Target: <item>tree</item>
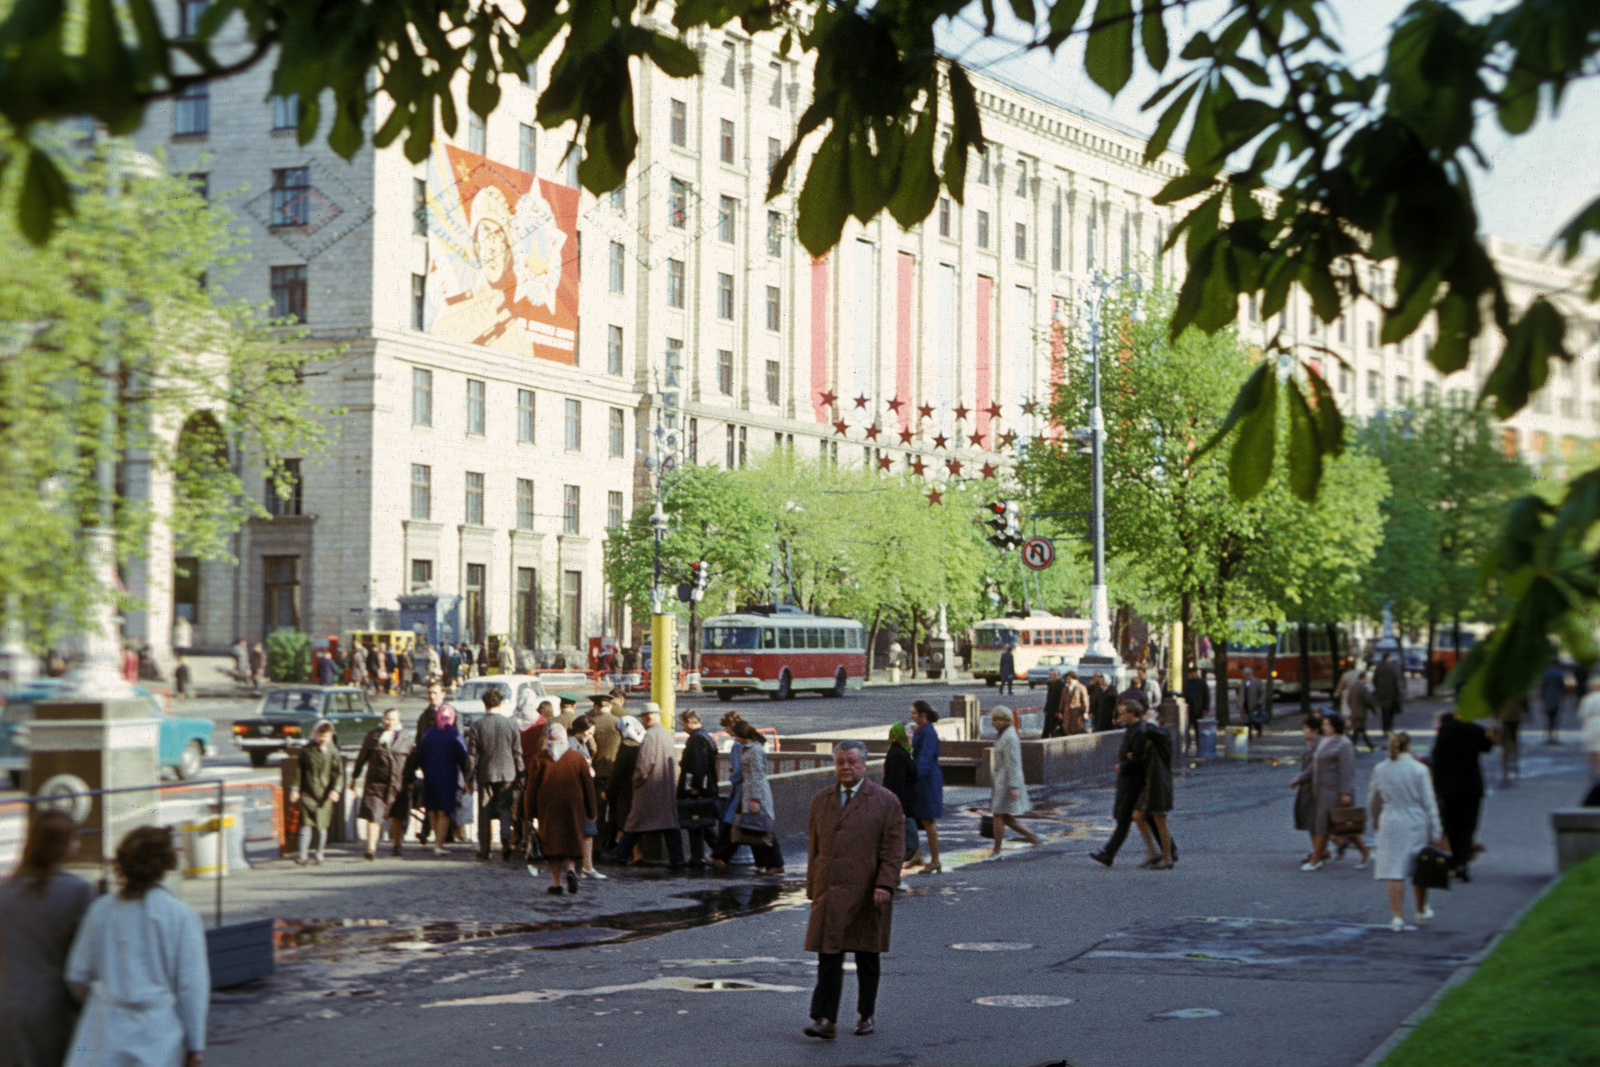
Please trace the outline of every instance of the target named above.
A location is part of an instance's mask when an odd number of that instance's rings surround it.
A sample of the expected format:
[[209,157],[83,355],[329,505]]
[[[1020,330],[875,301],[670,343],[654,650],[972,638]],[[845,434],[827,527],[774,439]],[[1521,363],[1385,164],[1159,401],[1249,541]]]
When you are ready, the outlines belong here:
[[112,143],[89,155],[60,157],[76,190],[76,213],[47,246],[35,247],[11,225],[19,182],[10,181],[0,194],[0,455],[0,494],[0,597],[18,595],[32,641],[40,648],[76,626],[98,585],[87,573],[77,541],[79,530],[101,524],[105,498],[95,470],[100,462],[146,461],[154,477],[174,480],[174,503],[168,514],[119,482],[111,491],[119,558],[124,562],[147,552],[153,522],[168,524],[178,555],[226,559],[228,537],[247,516],[267,514],[244,488],[239,472],[244,447],[274,477],[281,475],[280,457],[315,452],[324,436],[299,380],[305,362],[316,357],[292,331],[273,331],[256,308],[228,296],[223,286],[240,241],[224,207],[210,207],[185,185]]

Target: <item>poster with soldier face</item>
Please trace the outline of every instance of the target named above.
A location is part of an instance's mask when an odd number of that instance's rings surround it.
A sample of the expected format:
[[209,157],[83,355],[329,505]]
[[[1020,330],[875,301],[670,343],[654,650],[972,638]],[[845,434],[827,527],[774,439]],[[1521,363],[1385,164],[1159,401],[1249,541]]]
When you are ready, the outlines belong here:
[[429,159],[427,183],[427,226],[433,238],[425,291],[424,329],[434,336],[573,365],[578,322],[577,190],[540,179],[516,168],[449,145],[440,145]]

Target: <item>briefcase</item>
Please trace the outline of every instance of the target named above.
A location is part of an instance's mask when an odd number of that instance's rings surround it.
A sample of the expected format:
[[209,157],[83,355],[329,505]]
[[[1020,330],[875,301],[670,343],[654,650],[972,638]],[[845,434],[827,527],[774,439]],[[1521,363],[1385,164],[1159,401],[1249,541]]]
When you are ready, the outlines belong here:
[[984,838],[989,839],[993,837],[994,829],[994,823],[992,814],[983,814],[980,819],[980,836]]
[[1430,889],[1449,890],[1450,883],[1451,858],[1449,854],[1430,845],[1420,852],[1415,862],[1412,879],[1414,886]]
[[1338,837],[1360,836],[1366,832],[1366,810],[1360,807],[1336,807],[1330,810],[1328,822],[1329,836]]
[[703,798],[680,798],[677,804],[681,829],[706,829],[716,825],[720,818],[716,799],[709,797]]

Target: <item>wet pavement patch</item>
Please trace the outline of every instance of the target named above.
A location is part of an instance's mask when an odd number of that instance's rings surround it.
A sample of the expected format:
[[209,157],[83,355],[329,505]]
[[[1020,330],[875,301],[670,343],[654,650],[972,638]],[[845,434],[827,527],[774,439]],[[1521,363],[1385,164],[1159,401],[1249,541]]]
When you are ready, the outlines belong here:
[[1434,983],[1470,958],[1485,944],[1485,935],[1431,930],[1418,937],[1396,938],[1388,927],[1330,919],[1299,921],[1251,918],[1195,917],[1143,921],[1113,934],[1078,955],[1050,967],[1053,971],[1073,973],[1111,972],[1209,976],[1225,973],[1239,977],[1286,980],[1367,982]]
[[951,950],[977,952],[1000,952],[1029,950],[1038,947],[1032,943],[1012,942],[962,942],[952,944],[948,946]]
[[654,978],[639,982],[578,989],[551,989],[529,990],[425,1003],[422,1008],[450,1008],[459,1007],[544,1004],[575,997],[601,998],[621,993],[646,992],[706,993],[713,992],[762,992],[803,993],[811,991],[806,987],[768,983],[747,979],[702,979],[675,975]]
[[1211,1008],[1196,1007],[1177,1009],[1152,1015],[1151,1020],[1192,1020],[1223,1017],[1224,1013],[1217,1009]]
[[1031,994],[1009,994],[1005,995],[992,995],[975,998],[973,1003],[983,1006],[1009,1008],[1045,1008],[1066,1006],[1075,1003],[1072,998],[1051,995]]

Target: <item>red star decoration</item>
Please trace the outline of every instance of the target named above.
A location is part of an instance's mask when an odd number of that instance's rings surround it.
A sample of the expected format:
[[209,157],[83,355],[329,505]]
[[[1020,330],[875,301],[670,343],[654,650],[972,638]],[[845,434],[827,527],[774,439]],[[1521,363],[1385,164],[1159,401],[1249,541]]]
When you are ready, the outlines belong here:
[[991,419],[1000,419],[1002,414],[1001,407],[998,403],[992,403],[985,411],[990,415]]
[[910,464],[910,468],[916,475],[920,476],[924,475],[927,464],[919,457],[914,457]]
[[970,439],[974,447],[980,450],[984,449],[984,435],[980,433],[973,433]]
[[892,467],[892,457],[888,456],[880,456],[877,461],[879,469],[883,471],[889,471]]
[[898,414],[902,407],[906,406],[907,402],[902,400],[897,396],[886,402],[888,407],[893,413]]
[[847,436],[848,426],[843,420],[838,420],[833,423],[833,427],[837,436]]
[[820,401],[823,406],[832,406],[837,403],[837,398],[836,394],[825,390],[820,395]]
[[947,469],[952,476],[960,476],[962,469],[962,464],[959,460],[951,459],[946,462]]
[[865,433],[865,437],[870,440],[876,441],[881,431],[880,427],[875,424],[866,428]]
[[932,417],[933,411],[933,406],[924,404],[918,406],[917,410],[920,418],[926,419]]
[[993,480],[996,476],[998,468],[992,464],[988,463],[984,463],[981,469],[983,478]]
[[1042,435],[1035,435],[1029,442],[1032,447],[1040,448],[1044,447],[1047,442],[1045,437]]
[[935,436],[933,443],[935,448],[942,449],[946,448],[947,444],[947,439],[944,435],[940,434]]
[[1008,432],[998,436],[997,443],[999,446],[1006,447],[1014,445],[1017,435],[1015,432]]
[[968,417],[969,409],[963,404],[958,406],[953,409],[954,416],[958,420],[964,420]]
[[853,399],[856,409],[865,409],[870,400],[862,394]]
[[904,429],[899,432],[900,443],[910,445],[914,436],[914,431],[908,429]]
[[1030,399],[1020,406],[1023,413],[1030,416],[1036,414],[1037,406],[1037,401]]
[[942,492],[938,490],[932,490],[926,494],[929,501],[930,507],[936,505],[942,505]]

